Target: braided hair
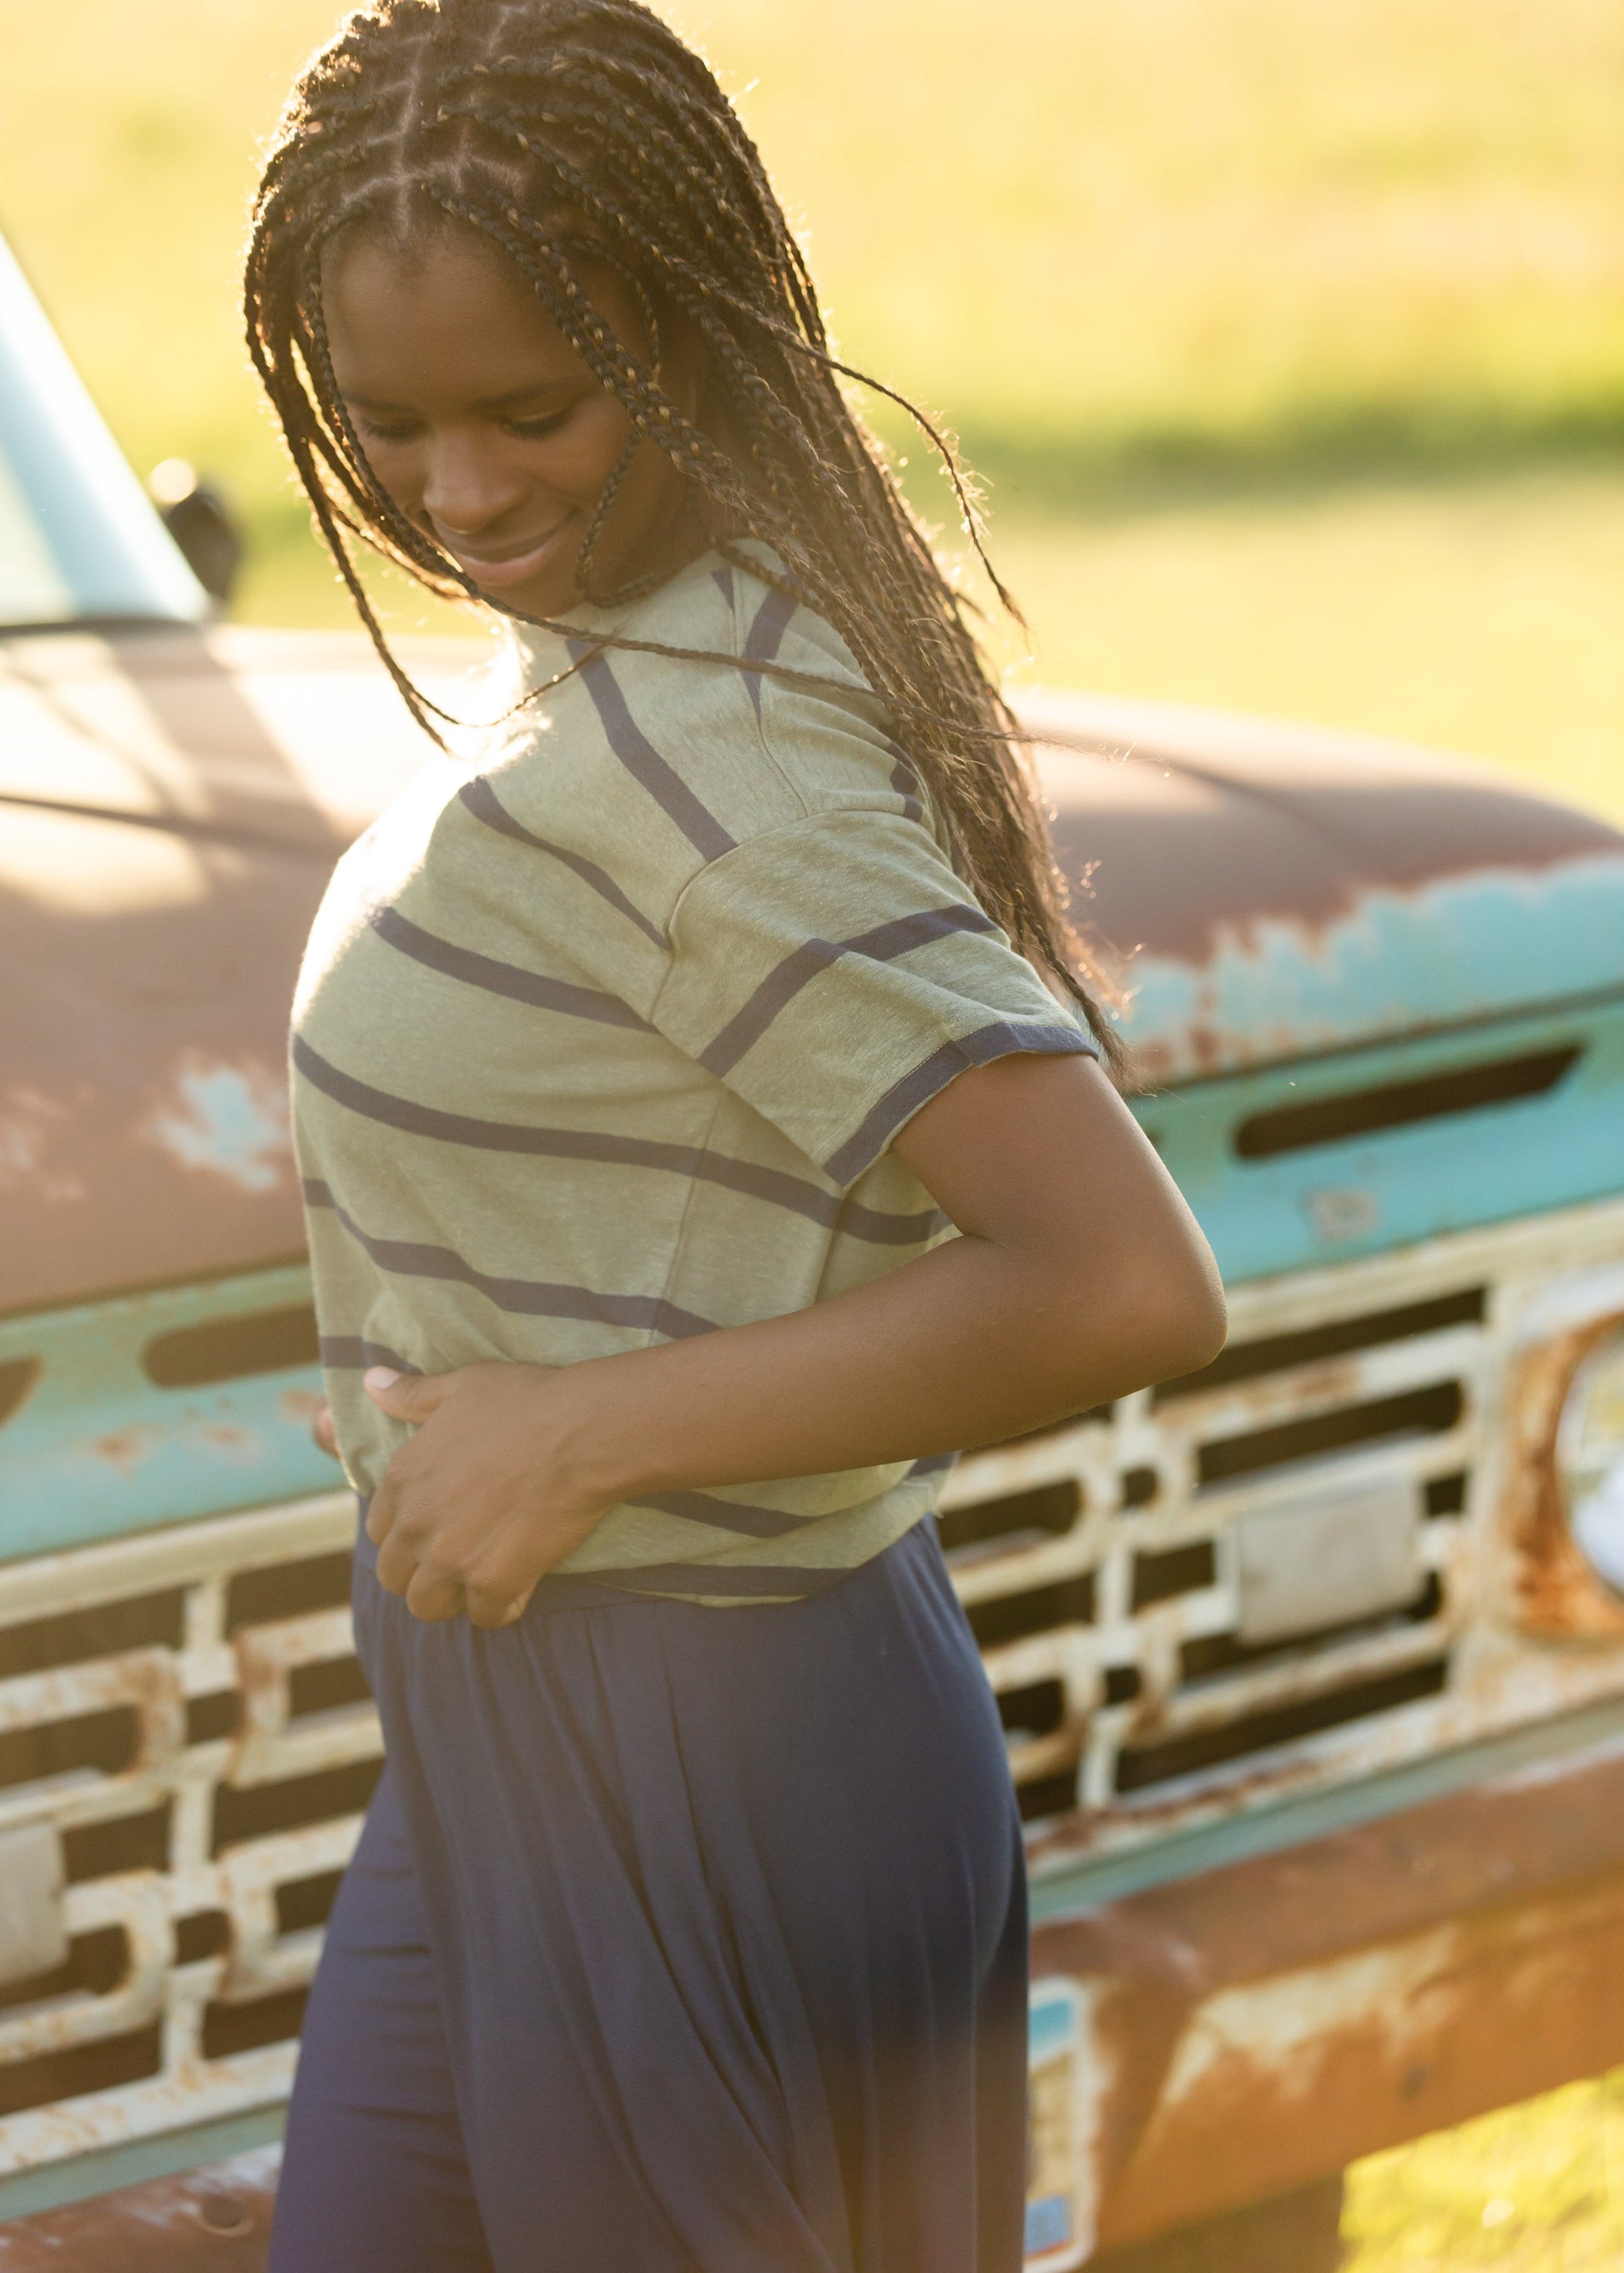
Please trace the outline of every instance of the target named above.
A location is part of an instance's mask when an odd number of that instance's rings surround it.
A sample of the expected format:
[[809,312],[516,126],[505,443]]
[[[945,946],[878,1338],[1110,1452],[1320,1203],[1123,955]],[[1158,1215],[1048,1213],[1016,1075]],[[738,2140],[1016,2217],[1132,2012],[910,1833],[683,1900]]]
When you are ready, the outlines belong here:
[[[394,657],[358,572],[350,540],[359,538],[444,597],[483,596],[465,572],[399,508],[373,476],[335,379],[322,301],[322,261],[343,231],[381,229],[403,244],[460,222],[508,258],[596,380],[628,414],[631,437],[590,519],[575,571],[583,596],[619,603],[648,585],[592,592],[599,536],[638,444],[651,439],[679,467],[725,554],[748,537],[776,553],[780,569],[745,564],[823,616],[841,637],[906,742],[966,882],[1014,942],[1077,1002],[1113,1066],[1122,1049],[1085,979],[1023,758],[1024,735],[983,667],[965,599],[947,579],[840,381],[859,381],[908,411],[942,456],[974,544],[1002,604],[1019,616],[981,550],[975,514],[949,444],[906,399],[842,363],[831,349],[810,274],[753,143],[706,64],[639,0],[370,0],[312,60],[297,83],[267,164],[255,207],[244,282],[248,342],[321,532],[377,649],[415,717],[432,734],[437,710]],[[705,367],[705,409],[688,418],[659,384],[660,314],[686,325]],[[650,345],[646,361],[634,355],[594,304],[586,280],[594,271],[617,276],[632,293]],[[738,660],[605,634],[604,643],[737,667]],[[774,663],[772,676],[816,686],[816,677]]]

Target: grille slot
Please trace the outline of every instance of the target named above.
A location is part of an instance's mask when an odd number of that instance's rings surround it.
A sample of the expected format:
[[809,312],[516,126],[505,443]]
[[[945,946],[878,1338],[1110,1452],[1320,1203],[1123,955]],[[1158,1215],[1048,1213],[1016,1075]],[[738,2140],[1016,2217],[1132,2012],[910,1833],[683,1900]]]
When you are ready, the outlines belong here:
[[1136,1612],[1153,1604],[1205,1589],[1214,1582],[1216,1576],[1216,1552],[1211,1540],[1202,1540],[1158,1553],[1139,1554],[1134,1557],[1132,1604]]
[[156,2077],[162,2068],[161,2031],[156,2024],[128,2036],[91,2043],[0,2067],[0,2118]]
[[223,1318],[162,1334],[147,1345],[141,1362],[147,1377],[158,1387],[169,1389],[192,1388],[318,1364],[319,1345],[314,1309],[307,1303]]
[[132,1707],[121,1706],[59,1720],[49,1720],[0,1734],[0,1789],[94,1774],[117,1777],[131,1768],[141,1744],[139,1717]]
[[1124,1748],[1118,1759],[1115,1789],[1125,1797],[1356,1721],[1368,1718],[1441,1692],[1447,1678],[1447,1662],[1439,1659],[1379,1680],[1353,1685],[1297,1705],[1253,1714],[1214,1729],[1171,1737],[1162,1743]]
[[947,1512],[940,1519],[939,1527],[944,1549],[962,1560],[975,1550],[1004,1551],[1013,1542],[1045,1535],[1064,1535],[1073,1525],[1084,1502],[1081,1490],[1075,1479],[1064,1478],[1055,1483]]
[[0,1362],[0,1427],[22,1410],[37,1383],[42,1369],[38,1359],[26,1358]]
[[1410,1082],[1380,1085],[1288,1105],[1248,1118],[1235,1131],[1234,1150],[1242,1159],[1266,1159],[1388,1129],[1542,1096],[1557,1087],[1585,1052],[1582,1045],[1497,1059]]
[[182,1590],[169,1590],[0,1628],[0,1680],[147,1648],[177,1650],[182,1641],[184,1601]]
[[1243,1476],[1317,1455],[1417,1433],[1440,1434],[1455,1429],[1464,1407],[1461,1384],[1448,1381],[1381,1399],[1341,1407],[1304,1419],[1226,1438],[1201,1448],[1199,1458],[1199,1481],[1205,1484]]
[[206,2013],[200,2038],[205,2059],[225,2059],[248,2051],[297,2039],[302,2022],[308,1991],[304,1987],[242,2004],[217,2003],[210,2006]]
[[267,1624],[326,1609],[348,1607],[350,1597],[351,1558],[348,1546],[342,1551],[245,1572],[231,1579],[226,1595],[226,1632],[233,1635],[244,1626]]
[[1159,1385],[1153,1392],[1153,1407],[1159,1407],[1212,1389],[1464,1324],[1481,1324],[1485,1316],[1486,1290],[1479,1286],[1429,1301],[1337,1320],[1292,1332],[1249,1340],[1232,1339],[1215,1360],[1198,1372]]
[[380,1772],[380,1761],[371,1759],[307,1777],[238,1789],[224,1783],[216,1788],[211,1850],[215,1857],[232,1848],[312,1822],[362,1813],[369,1803]]

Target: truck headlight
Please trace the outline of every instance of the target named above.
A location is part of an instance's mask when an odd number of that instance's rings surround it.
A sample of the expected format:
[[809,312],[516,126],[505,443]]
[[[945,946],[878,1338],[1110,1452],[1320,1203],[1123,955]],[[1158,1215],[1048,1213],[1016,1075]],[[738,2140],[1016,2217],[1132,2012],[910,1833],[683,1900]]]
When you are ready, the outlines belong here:
[[1614,1593],[1624,1596],[1624,1324],[1613,1327],[1585,1356],[1577,1369],[1563,1405],[1557,1436],[1558,1468],[1572,1535],[1592,1570]]

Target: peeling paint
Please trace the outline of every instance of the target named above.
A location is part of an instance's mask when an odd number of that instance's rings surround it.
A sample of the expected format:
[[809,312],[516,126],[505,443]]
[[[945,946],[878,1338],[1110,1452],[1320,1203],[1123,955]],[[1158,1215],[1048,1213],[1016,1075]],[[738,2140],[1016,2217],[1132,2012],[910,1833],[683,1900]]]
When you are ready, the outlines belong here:
[[252,1193],[269,1192],[284,1181],[292,1158],[286,1095],[281,1077],[252,1059],[239,1063],[211,1062],[194,1056],[180,1069],[165,1101],[154,1107],[139,1134],[168,1152],[186,1169],[211,1172]]

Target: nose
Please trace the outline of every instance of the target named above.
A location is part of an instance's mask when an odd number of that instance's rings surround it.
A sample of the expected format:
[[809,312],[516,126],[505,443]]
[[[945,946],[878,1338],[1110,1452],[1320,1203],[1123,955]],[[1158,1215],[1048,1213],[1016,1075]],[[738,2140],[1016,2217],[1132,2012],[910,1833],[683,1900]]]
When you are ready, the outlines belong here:
[[476,537],[490,530],[524,500],[527,484],[505,459],[498,437],[464,429],[439,431],[431,437],[422,495],[423,507],[436,526],[453,537]]

